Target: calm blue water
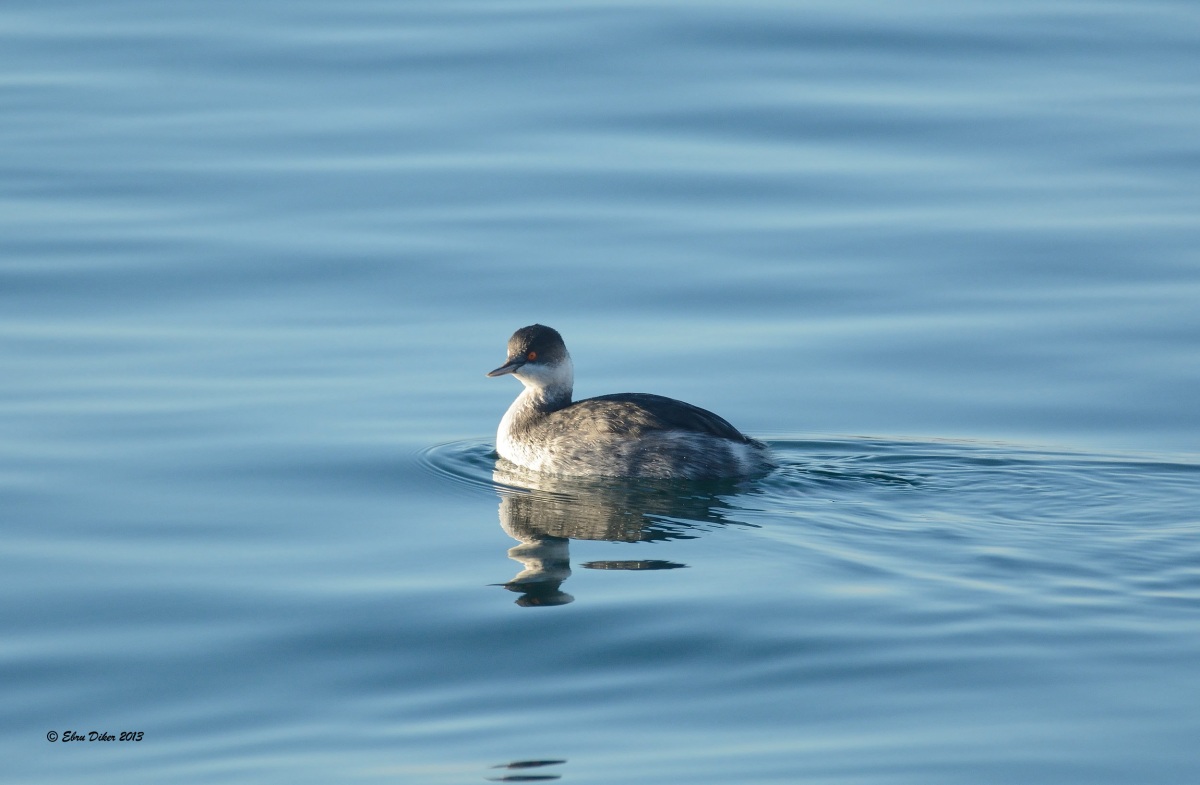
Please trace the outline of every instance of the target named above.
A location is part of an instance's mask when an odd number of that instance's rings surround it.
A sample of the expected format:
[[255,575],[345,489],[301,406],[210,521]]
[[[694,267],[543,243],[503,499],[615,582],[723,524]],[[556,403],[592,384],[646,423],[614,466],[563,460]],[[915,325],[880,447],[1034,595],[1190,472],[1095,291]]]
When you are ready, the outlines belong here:
[[[1200,20],[1193,2],[318,2],[115,2],[6,3],[0,10],[0,616],[0,755],[12,783],[461,783],[555,777],[566,783],[1196,783],[1200,774]],[[491,435],[518,385],[489,378],[513,329],[537,320],[561,329],[576,360],[578,394],[654,391],[708,407],[772,445],[781,467],[756,482],[692,486],[517,481],[495,471]],[[47,742],[49,732],[143,732],[141,742]]]

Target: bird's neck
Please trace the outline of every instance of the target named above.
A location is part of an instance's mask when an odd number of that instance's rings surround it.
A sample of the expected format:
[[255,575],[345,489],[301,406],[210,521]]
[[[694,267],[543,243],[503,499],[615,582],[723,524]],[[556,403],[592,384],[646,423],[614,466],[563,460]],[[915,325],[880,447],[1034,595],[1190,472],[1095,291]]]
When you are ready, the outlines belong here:
[[559,383],[543,386],[527,386],[514,403],[513,408],[532,412],[547,413],[564,408],[572,402],[572,387],[569,381],[565,383]]
[[569,355],[549,369],[539,369],[535,374],[517,374],[525,388],[514,404],[532,412],[547,413],[566,407],[572,402],[573,384],[573,364]]

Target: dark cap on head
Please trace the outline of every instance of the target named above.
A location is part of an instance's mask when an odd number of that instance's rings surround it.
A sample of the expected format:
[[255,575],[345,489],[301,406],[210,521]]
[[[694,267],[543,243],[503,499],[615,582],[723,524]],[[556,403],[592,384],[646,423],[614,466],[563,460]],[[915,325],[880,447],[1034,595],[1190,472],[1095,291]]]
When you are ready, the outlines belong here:
[[568,355],[565,345],[560,334],[553,328],[536,324],[518,329],[508,340],[506,364],[488,373],[487,376],[497,376],[512,373],[528,362],[553,364],[565,359]]

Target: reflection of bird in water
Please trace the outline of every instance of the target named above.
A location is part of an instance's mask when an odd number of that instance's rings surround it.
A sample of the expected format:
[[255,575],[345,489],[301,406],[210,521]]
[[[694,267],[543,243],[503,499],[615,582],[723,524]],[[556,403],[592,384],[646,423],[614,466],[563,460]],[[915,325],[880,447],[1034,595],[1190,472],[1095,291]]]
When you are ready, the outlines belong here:
[[[562,605],[575,599],[560,588],[570,574],[569,543],[570,539],[624,542],[642,542],[693,538],[699,524],[725,524],[722,512],[729,507],[717,494],[735,492],[738,486],[731,480],[702,488],[674,483],[634,483],[612,480],[564,480],[508,466],[496,469],[493,478],[500,495],[499,515],[503,529],[521,543],[508,551],[509,557],[521,563],[525,569],[503,586],[522,595],[517,604],[531,606]],[[687,565],[661,560],[610,560],[584,563],[585,568],[612,570],[657,570],[683,567]]]
[[[523,538],[516,535],[505,526],[506,531],[522,542],[508,550],[508,557],[523,564],[524,569],[503,585],[506,589],[523,594],[516,602],[523,606],[547,606],[567,604],[573,601],[573,596],[560,590],[560,585],[571,575],[568,539],[546,535],[535,535]],[[506,520],[505,507],[514,497],[503,497],[501,503],[501,517],[502,523]]]
[[766,471],[772,464],[765,445],[743,434],[724,419],[711,412],[679,400],[643,393],[618,393],[573,402],[573,364],[559,332],[539,324],[519,329],[509,340],[506,363],[487,374],[493,376],[513,374],[525,388],[504,415],[497,432],[497,452],[518,466],[560,476],[701,479],[748,476]]

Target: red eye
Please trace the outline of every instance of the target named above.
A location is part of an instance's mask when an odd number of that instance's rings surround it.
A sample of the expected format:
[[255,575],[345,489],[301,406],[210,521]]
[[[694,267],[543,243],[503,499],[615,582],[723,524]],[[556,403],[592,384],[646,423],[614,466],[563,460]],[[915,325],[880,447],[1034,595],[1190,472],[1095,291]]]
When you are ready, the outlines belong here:
[[530,351],[527,355],[527,361],[534,361],[537,359],[537,355],[536,351]]

